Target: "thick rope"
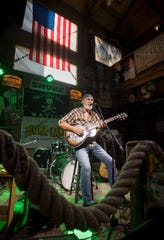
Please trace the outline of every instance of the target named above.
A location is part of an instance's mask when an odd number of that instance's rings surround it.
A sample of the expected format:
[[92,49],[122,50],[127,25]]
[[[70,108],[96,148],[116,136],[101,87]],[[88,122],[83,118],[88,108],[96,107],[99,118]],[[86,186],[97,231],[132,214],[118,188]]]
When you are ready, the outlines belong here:
[[[14,141],[12,136],[4,130],[0,130],[0,161],[8,173],[14,176],[17,186],[22,190],[26,191],[29,200],[34,204],[38,206],[43,216],[49,217],[51,221],[54,225],[58,225],[64,223],[67,229],[72,230],[76,228],[85,231],[89,228],[94,230],[98,230],[102,224],[110,222],[110,216],[116,213],[119,205],[123,203],[124,197],[130,190],[131,186],[133,186],[140,171],[140,167],[145,160],[147,160],[149,155],[154,154],[156,161],[155,167],[157,165],[160,169],[164,170],[164,153],[160,147],[153,141],[141,141],[133,148],[122,169],[117,181],[112,187],[109,193],[105,197],[105,198],[95,205],[87,208],[75,205],[66,200],[63,196],[59,194],[55,188],[50,184],[47,178],[40,170],[37,164],[28,154],[28,153],[20,143]],[[154,167],[153,172],[155,173],[156,169]],[[164,181],[163,174],[162,177]]]

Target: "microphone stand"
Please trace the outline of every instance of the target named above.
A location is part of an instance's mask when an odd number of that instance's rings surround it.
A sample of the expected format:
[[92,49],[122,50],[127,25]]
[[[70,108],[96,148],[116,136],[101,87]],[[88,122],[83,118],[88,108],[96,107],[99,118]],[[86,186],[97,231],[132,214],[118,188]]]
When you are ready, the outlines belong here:
[[[107,130],[110,134],[111,135],[113,140],[117,143],[121,151],[125,151],[124,150],[122,146],[119,142],[118,140],[113,134],[110,129],[105,122],[104,117],[103,117],[101,109],[99,105],[95,103],[94,102],[93,106],[98,115],[99,115],[104,122]],[[112,235],[114,228],[118,223],[118,219],[114,216],[116,215],[112,215],[110,219],[110,224],[112,228],[111,229],[109,232],[107,239],[108,240],[109,240]],[[114,155],[115,157],[112,157],[112,186],[114,183],[114,169],[115,165],[114,162],[114,158],[116,158],[116,153],[115,150],[113,142],[112,142],[114,153]],[[98,108],[98,112],[97,110],[95,106],[99,107]]]
[[[110,130],[105,122],[101,109],[102,108],[98,105],[100,104],[94,103],[93,105],[94,109],[100,117],[104,122],[105,128],[106,126],[107,131],[109,131],[112,137],[114,136],[111,132]],[[115,163],[114,165],[114,160],[116,157],[112,157],[112,186],[114,183],[114,169]],[[115,151],[114,149],[114,155],[116,156]],[[114,144],[112,142],[113,146],[113,150],[114,148]],[[95,107],[96,105],[97,107],[98,108]]]

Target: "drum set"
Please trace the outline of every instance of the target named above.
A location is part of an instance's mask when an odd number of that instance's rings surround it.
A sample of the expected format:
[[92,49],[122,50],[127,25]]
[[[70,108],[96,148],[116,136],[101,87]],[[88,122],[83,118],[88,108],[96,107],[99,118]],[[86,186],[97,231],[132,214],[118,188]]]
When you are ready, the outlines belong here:
[[71,190],[73,179],[77,174],[77,167],[78,169],[77,163],[74,152],[74,149],[70,147],[69,146],[63,138],[58,138],[53,142],[51,143],[51,147],[47,148],[37,148],[34,150],[33,159],[37,162],[38,166],[40,169],[47,177],[51,179],[56,183],[60,184],[65,190]]

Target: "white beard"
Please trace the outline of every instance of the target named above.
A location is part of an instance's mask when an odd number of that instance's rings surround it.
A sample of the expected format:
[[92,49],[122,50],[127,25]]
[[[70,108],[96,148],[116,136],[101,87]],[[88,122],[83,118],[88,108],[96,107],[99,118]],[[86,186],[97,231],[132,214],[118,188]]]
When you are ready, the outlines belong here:
[[93,107],[93,105],[88,105],[88,104],[84,106],[86,108],[84,109],[91,110]]

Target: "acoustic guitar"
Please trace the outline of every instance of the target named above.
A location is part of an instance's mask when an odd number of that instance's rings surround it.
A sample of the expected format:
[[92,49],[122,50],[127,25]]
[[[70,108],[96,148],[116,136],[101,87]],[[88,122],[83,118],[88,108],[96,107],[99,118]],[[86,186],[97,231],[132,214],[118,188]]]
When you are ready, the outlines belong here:
[[[88,138],[92,138],[96,136],[98,132],[101,128],[98,123],[95,125],[87,125],[83,126],[77,125],[79,127],[84,130],[82,136],[75,133],[71,131],[67,130],[64,131],[65,138],[69,146],[75,148],[81,146]],[[122,119],[122,120],[126,119],[128,115],[125,113],[121,113],[105,120],[105,122],[106,124],[113,121],[117,119]]]
[[102,162],[100,162],[99,171],[99,175],[103,178],[108,179],[108,173],[106,165]]

